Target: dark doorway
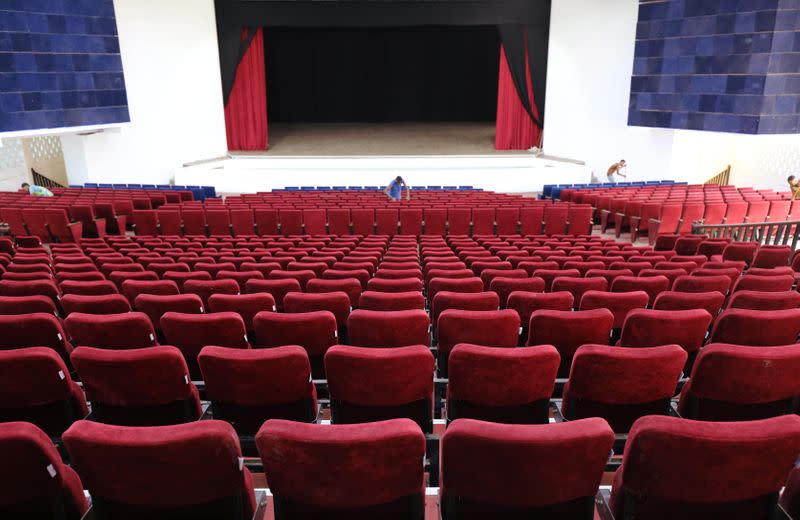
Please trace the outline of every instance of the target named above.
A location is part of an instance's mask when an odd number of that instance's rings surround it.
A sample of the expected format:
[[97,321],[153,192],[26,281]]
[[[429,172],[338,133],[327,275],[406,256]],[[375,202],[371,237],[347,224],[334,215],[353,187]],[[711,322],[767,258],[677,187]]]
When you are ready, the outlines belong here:
[[476,122],[493,121],[496,116],[500,40],[495,26],[421,26],[389,28],[299,28],[265,27],[264,32],[269,121],[290,123],[395,122]]

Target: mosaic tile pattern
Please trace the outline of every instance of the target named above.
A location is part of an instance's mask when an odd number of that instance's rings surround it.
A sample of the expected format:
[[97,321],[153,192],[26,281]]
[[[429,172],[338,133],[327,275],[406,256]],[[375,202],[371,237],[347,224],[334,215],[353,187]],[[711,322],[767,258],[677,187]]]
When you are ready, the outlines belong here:
[[800,133],[800,0],[640,0],[628,125],[755,134],[785,134]]
[[113,0],[3,0],[0,4],[0,132],[126,122],[130,121],[118,38]]

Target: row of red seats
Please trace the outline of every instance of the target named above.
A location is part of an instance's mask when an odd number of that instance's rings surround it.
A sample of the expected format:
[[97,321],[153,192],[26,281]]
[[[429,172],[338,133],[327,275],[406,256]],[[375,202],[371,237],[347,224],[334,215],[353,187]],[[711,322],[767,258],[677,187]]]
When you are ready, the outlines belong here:
[[594,204],[602,197],[617,198],[621,197],[658,200],[721,202],[732,202],[740,200],[754,201],[765,200],[792,200],[791,192],[776,192],[772,190],[758,190],[748,187],[709,185],[668,185],[656,185],[613,187],[604,186],[595,188],[566,188],[559,191],[559,198],[564,201]]
[[[439,509],[443,518],[477,518],[501,512],[529,517],[592,518],[596,502],[603,518],[686,518],[774,519],[782,486],[789,481],[780,502],[788,515],[795,515],[800,507],[800,470],[792,468],[800,448],[800,417],[788,416],[749,422],[696,423],[685,419],[649,416],[636,422],[610,492],[598,492],[607,455],[614,441],[613,432],[601,418],[549,425],[506,425],[463,419],[454,423],[443,437]],[[92,499],[92,518],[125,520],[146,517],[224,518],[250,520],[264,518],[264,505],[257,500],[250,471],[242,465],[242,451],[231,426],[221,421],[206,421],[174,426],[135,428],[80,421],[65,432],[64,443],[73,467],[63,464],[50,440],[29,423],[9,423],[0,427],[0,448],[4,461],[0,476],[5,486],[3,509],[15,518],[21,510],[39,513],[41,518],[55,518],[50,509],[56,503],[64,520],[79,520],[90,508],[82,488],[87,487]],[[404,418],[358,425],[312,425],[280,420],[265,421],[255,438],[273,498],[276,519],[321,517],[422,519],[425,495],[423,457],[426,439],[416,424]],[[747,479],[740,479],[741,468],[747,468]]]
[[129,224],[138,236],[166,235],[171,236],[227,236],[248,237],[280,234],[287,235],[316,234],[407,235],[464,235],[563,234],[568,232],[572,235],[590,234],[592,227],[592,207],[563,204],[549,206],[539,205],[527,208],[506,207],[490,208],[447,208],[439,207],[413,208],[353,209],[340,207],[327,209],[277,209],[214,205],[164,206],[159,210],[126,208],[115,202],[64,207],[4,207],[0,212],[0,217],[9,224],[11,233],[18,236],[34,236],[45,242],[76,242],[85,237],[103,237],[107,234],[123,235]]

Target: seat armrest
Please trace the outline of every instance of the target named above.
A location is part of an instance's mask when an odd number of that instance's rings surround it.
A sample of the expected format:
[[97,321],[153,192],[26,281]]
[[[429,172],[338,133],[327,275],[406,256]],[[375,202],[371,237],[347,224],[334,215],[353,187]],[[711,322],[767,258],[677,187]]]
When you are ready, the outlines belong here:
[[105,238],[106,234],[106,218],[95,218],[94,222],[97,232],[98,238]]

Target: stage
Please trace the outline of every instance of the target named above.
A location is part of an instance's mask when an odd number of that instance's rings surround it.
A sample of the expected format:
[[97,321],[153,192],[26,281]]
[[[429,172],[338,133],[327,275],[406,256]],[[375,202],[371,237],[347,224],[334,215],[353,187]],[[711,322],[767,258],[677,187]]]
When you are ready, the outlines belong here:
[[[541,192],[544,184],[569,184],[590,182],[590,173],[582,162],[545,156],[537,157],[531,152],[440,155],[369,155],[365,154],[343,155],[281,155],[266,152],[259,154],[237,154],[223,159],[185,166],[175,171],[174,182],[178,185],[206,185],[215,187],[218,194],[250,193],[280,189],[289,186],[379,186],[383,188],[396,176],[401,175],[410,186],[469,186],[504,193],[522,193],[533,194]],[[309,149],[319,149],[318,142],[310,142]]]
[[[494,145],[496,126],[494,122],[438,122],[412,123],[395,122],[391,123],[276,123],[269,126],[269,150],[265,156],[352,156],[437,155],[503,155],[517,154],[521,152],[496,151]],[[246,152],[234,152],[234,155],[253,155]]]

